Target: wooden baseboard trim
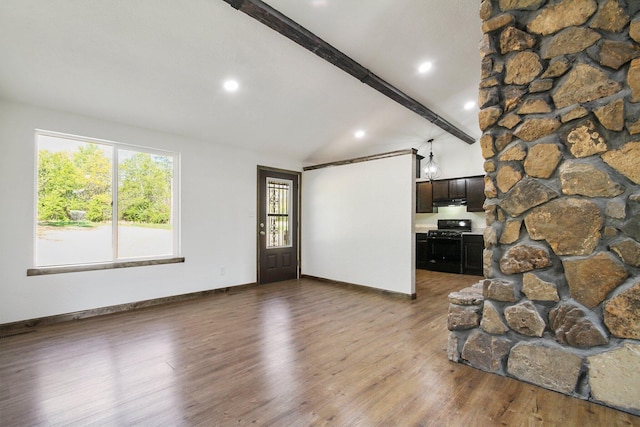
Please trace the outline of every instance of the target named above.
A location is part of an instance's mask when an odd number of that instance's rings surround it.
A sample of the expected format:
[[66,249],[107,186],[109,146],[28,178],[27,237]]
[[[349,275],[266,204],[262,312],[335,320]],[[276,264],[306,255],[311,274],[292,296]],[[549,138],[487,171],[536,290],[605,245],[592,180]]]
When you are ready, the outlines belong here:
[[386,296],[390,296],[396,298],[415,300],[417,297],[416,293],[408,294],[376,288],[368,286],[355,284],[347,282],[338,281],[310,275],[302,274],[301,278],[313,279],[314,280],[330,284],[338,285],[343,287],[369,292],[379,293]]
[[216,294],[236,292],[256,287],[257,283],[249,283],[240,285],[195,292],[173,296],[164,297],[98,308],[57,315],[43,317],[2,324],[0,324],[0,338],[1,338],[33,332],[36,327],[45,326],[72,321],[138,309],[189,300]]

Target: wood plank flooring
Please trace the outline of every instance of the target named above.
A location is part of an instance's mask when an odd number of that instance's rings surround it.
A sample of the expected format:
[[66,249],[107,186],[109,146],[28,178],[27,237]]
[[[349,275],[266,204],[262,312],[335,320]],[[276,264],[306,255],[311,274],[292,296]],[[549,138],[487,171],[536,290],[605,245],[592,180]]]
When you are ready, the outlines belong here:
[[640,426],[639,417],[502,377],[486,373],[447,360],[447,293],[477,282],[480,277],[417,271],[417,299],[413,301],[306,279],[217,294],[193,300],[43,327],[31,333],[0,339],[0,426],[134,425],[155,426],[232,426],[255,425],[284,426],[622,426]]

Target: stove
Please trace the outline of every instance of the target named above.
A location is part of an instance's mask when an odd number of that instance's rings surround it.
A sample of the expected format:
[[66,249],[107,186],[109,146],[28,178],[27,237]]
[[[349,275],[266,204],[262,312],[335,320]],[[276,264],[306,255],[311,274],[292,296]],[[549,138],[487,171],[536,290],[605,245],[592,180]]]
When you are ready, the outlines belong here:
[[426,268],[429,270],[456,273],[463,273],[462,234],[465,232],[470,232],[472,228],[470,219],[443,219],[438,221],[438,229],[429,231],[426,238],[427,248],[427,259]]

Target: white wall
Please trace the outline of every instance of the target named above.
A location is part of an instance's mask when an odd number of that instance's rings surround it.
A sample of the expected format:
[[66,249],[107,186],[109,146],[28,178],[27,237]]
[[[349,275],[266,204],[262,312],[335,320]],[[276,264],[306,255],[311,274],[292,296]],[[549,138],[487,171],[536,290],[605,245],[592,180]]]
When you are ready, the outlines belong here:
[[[258,164],[294,170],[299,170],[299,163],[283,160],[281,152],[277,158],[222,145],[223,141],[205,142],[17,104],[0,101],[0,195],[2,202],[0,209],[0,324],[40,317],[254,282],[256,278],[256,168]],[[34,236],[34,170],[36,157],[34,134],[36,128],[174,151],[181,153],[182,221],[182,254],[186,259],[186,263],[27,277],[26,272],[33,264]],[[219,274],[224,266],[224,275]]]
[[307,171],[303,172],[302,184],[302,274],[372,287],[407,294],[415,294],[415,271],[413,221],[415,206],[415,162],[413,154]]

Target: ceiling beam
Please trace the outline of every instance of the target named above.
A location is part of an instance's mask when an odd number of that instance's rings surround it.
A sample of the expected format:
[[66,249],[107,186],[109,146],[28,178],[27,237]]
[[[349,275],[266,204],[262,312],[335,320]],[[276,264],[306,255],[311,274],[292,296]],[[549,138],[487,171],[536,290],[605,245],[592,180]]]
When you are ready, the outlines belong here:
[[250,16],[288,38],[376,90],[429,121],[443,130],[469,144],[473,144],[476,140],[416,100],[381,78],[354,60],[297,23],[270,6],[260,0],[223,0],[234,8]]

